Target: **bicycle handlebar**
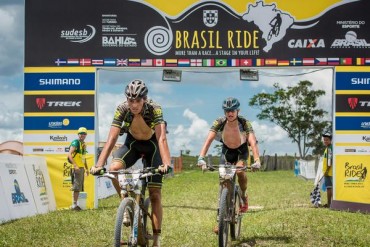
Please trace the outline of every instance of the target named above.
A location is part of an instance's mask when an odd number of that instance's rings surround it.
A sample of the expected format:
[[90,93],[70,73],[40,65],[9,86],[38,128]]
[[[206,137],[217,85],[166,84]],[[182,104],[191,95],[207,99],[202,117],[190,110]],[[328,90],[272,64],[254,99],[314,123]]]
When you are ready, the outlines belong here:
[[217,168],[223,167],[226,168],[233,168],[239,171],[248,170],[252,169],[248,167],[247,166],[243,167],[236,167],[235,165],[231,164],[226,164],[214,165],[206,164],[205,168],[210,171],[214,171]]
[[96,173],[91,173],[92,175],[97,176],[101,176],[105,174],[140,174],[144,175],[141,177],[145,177],[153,175],[164,175],[172,172],[172,167],[170,166],[168,166],[168,168],[166,172],[165,173],[163,172],[158,168],[148,167],[141,169],[134,169],[136,170],[128,169],[122,169],[115,171],[107,171],[105,167],[100,170]]

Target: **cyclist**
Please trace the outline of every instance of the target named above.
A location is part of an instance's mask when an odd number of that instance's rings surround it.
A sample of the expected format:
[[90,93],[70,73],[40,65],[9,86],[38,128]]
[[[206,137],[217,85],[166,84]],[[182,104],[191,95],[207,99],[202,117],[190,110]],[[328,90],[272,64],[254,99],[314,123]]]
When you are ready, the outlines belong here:
[[271,20],[269,24],[270,24],[272,28],[273,34],[277,36],[278,32],[279,34],[281,23],[282,23],[282,19],[280,13],[276,13],[278,14]]
[[[119,149],[114,152],[110,170],[117,170],[131,167],[139,159],[144,155],[147,166],[158,167],[162,172],[166,172],[170,164],[171,159],[166,136],[166,129],[161,106],[147,98],[148,89],[142,80],[135,79],[128,84],[125,89],[125,95],[127,99],[117,107],[114,115],[107,141],[94,168],[93,166],[91,171],[94,175],[102,169],[119,136],[127,133],[125,143]],[[161,227],[163,211],[161,199],[162,176],[154,176],[149,179],[148,186],[153,213],[153,246],[159,246],[159,238],[161,231]],[[121,190],[118,182],[113,180],[114,187],[119,195]]]
[[[213,140],[217,139],[223,144],[222,146],[221,163],[229,162],[230,163],[236,163],[236,167],[244,167],[247,162],[249,152],[248,149],[249,144],[253,152],[254,162],[251,166],[252,169],[260,169],[261,166],[259,158],[259,152],[257,143],[251,123],[246,119],[239,115],[238,116],[240,104],[237,98],[229,97],[223,101],[222,107],[224,111],[225,116],[217,118],[212,125],[198,158],[198,165],[202,166],[206,164],[205,160],[205,156]],[[247,187],[247,177],[245,171],[237,171],[238,182],[242,193],[242,198],[244,201],[244,206],[240,207],[241,212],[246,212],[248,209],[248,198],[246,193]]]

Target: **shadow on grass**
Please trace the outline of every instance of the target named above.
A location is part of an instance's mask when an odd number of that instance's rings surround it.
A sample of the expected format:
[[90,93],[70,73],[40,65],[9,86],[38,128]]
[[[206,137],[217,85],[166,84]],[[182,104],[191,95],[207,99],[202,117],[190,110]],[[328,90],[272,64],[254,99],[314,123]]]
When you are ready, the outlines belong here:
[[211,211],[215,211],[218,209],[215,207],[199,207],[184,205],[163,205],[163,208],[175,208],[186,209],[203,210]]
[[239,247],[251,247],[256,246],[256,245],[258,241],[260,245],[262,243],[260,242],[265,242],[265,244],[269,244],[271,246],[283,244],[287,244],[291,242],[291,237],[287,236],[265,236],[267,237],[249,238],[242,238],[238,240],[233,242],[232,246]]

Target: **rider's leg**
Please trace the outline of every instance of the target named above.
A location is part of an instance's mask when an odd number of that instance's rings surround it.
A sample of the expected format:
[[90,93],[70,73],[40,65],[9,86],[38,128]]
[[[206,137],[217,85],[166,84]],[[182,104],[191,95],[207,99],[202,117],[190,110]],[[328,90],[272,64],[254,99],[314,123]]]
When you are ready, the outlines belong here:
[[152,223],[153,231],[153,246],[159,246],[159,243],[161,231],[161,227],[163,214],[163,210],[161,200],[161,188],[149,188],[149,195],[152,207],[152,211],[153,219]]
[[[245,196],[247,188],[247,179],[246,172],[243,170],[239,170],[235,173],[237,173],[239,186],[241,190],[243,196]],[[246,163],[242,160],[239,160],[236,165],[238,167],[244,167],[244,163]]]
[[[109,171],[116,171],[125,168],[125,165],[123,161],[121,159],[120,161],[114,160],[110,165],[109,169],[111,170]],[[121,196],[121,188],[117,179],[113,179],[110,181],[112,181],[114,188],[115,188],[117,193],[120,198]]]

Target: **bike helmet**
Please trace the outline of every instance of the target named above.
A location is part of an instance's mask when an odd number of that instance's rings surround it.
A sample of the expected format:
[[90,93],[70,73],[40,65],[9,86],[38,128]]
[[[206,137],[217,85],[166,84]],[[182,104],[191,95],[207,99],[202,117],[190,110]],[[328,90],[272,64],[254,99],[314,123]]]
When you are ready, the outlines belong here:
[[125,94],[128,99],[132,99],[143,98],[147,96],[148,90],[145,84],[142,80],[136,79],[132,81],[126,86],[125,93]]
[[84,127],[80,127],[78,130],[78,134],[87,134],[87,129]]
[[239,103],[238,99],[231,97],[228,98],[223,101],[223,105],[222,106],[223,110],[228,111],[239,110],[240,102]]

